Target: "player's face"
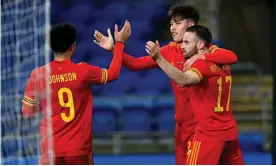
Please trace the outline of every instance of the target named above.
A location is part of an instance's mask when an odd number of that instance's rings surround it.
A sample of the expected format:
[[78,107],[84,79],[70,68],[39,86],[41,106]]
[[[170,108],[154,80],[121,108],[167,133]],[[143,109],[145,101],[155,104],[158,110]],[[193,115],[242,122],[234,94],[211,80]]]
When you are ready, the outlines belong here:
[[195,34],[191,32],[186,32],[184,35],[183,40],[181,44],[182,45],[180,45],[184,55],[185,59],[188,59],[194,55],[198,53],[198,39],[196,35],[197,34]]
[[183,36],[185,32],[188,27],[194,25],[194,24],[191,20],[187,19],[179,19],[175,18],[170,21],[170,31],[172,35],[174,41],[177,42],[182,42]]

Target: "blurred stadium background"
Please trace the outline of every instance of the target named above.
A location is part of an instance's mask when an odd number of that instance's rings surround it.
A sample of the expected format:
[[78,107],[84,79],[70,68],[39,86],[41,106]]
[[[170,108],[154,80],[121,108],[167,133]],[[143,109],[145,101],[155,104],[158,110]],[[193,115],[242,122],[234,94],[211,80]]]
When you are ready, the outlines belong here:
[[[233,75],[232,97],[233,111],[239,126],[240,142],[247,164],[272,164],[271,150],[272,136],[272,100],[273,84],[272,73],[273,68],[272,49],[273,21],[275,22],[275,5],[272,0],[116,0],[51,0],[1,0],[1,9],[1,156],[2,164],[35,164],[39,153],[39,137],[38,130],[40,115],[34,118],[26,120],[22,118],[20,113],[22,97],[28,77],[34,68],[42,65],[53,58],[45,44],[45,33],[50,24],[66,21],[74,25],[78,30],[77,49],[72,61],[78,62],[83,61],[103,67],[108,67],[112,56],[92,42],[95,29],[106,34],[107,27],[113,29],[115,23],[121,25],[126,19],[130,20],[132,27],[132,35],[126,46],[126,51],[137,57],[146,54],[144,47],[146,41],[158,39],[164,45],[171,41],[167,16],[168,5],[181,3],[193,5],[198,8],[201,16],[200,24],[208,26],[212,31],[214,38],[213,42],[221,47],[233,50],[238,56],[239,62],[232,66]],[[168,78],[159,69],[131,72],[123,68],[119,80],[104,86],[94,86],[93,141],[96,164],[174,164],[173,150],[174,114],[174,99]]]

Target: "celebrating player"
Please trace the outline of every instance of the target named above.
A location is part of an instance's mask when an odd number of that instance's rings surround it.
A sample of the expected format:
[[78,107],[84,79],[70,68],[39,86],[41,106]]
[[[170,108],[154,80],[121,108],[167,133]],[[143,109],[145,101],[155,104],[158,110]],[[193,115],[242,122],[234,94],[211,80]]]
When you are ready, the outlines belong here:
[[[178,69],[183,70],[184,67],[188,69],[192,62],[199,58],[218,64],[231,64],[237,62],[237,57],[232,51],[219,48],[216,45],[209,47],[210,53],[203,54],[189,60],[189,63],[185,63],[186,61],[183,56],[182,51],[179,45],[182,41],[184,33],[189,26],[196,25],[199,20],[199,15],[198,11],[194,8],[190,6],[181,6],[178,5],[171,8],[168,13],[168,17],[170,21],[170,30],[174,41],[163,47],[160,50],[162,56]],[[187,147],[188,143],[192,137],[194,132],[194,125],[193,114],[188,102],[190,96],[188,88],[179,86],[175,81],[171,81],[172,86],[175,97],[175,118],[176,122],[175,135],[175,151],[176,163],[181,165],[186,164],[186,159]],[[159,66],[150,56],[146,56],[138,58],[134,58],[134,57],[124,53],[123,58],[123,65],[129,69],[133,71],[137,71],[141,70],[155,68]],[[95,42],[101,47],[107,50],[112,51],[114,43],[111,35],[105,36],[99,32],[95,30]]]
[[[70,62],[76,47],[76,30],[72,25],[65,23],[60,23],[52,27],[50,33],[50,44],[55,56],[55,60],[46,65],[33,70],[27,84],[23,100],[22,113],[24,117],[29,117],[41,110],[43,115],[40,128],[41,142],[41,153],[40,164],[76,164],[80,165],[93,164],[92,153],[92,92],[91,85],[96,84],[103,84],[118,79],[122,63],[122,56],[125,43],[131,34],[130,24],[127,20],[120,32],[116,24],[114,34],[116,43],[114,50],[114,56],[109,69],[103,69],[99,67],[90,65],[86,63],[76,63]],[[53,159],[51,156],[49,147],[52,142],[53,146]],[[47,118],[51,119],[51,124],[49,127]],[[52,128],[52,134],[48,132],[48,128]],[[49,70],[49,77],[44,77]],[[50,92],[47,94],[47,87],[49,87]]]
[[[188,156],[187,160],[187,164],[192,165],[198,164],[201,165],[218,165],[216,164],[239,165],[244,164],[243,156],[238,143],[238,131],[236,123],[232,113],[231,101],[231,91],[232,79],[229,65],[218,65],[212,62],[201,60],[197,60],[186,73],[174,67],[164,58],[160,54],[158,42],[154,43],[150,41],[147,44],[147,51],[161,68],[173,81],[182,86],[193,85],[188,87],[191,92],[191,96],[190,100],[196,123],[195,132],[191,145],[191,152]],[[212,40],[212,36],[210,32],[206,27],[199,25],[195,25],[187,29],[181,45],[185,58],[188,59],[199,54],[203,54],[208,53],[208,48]]]

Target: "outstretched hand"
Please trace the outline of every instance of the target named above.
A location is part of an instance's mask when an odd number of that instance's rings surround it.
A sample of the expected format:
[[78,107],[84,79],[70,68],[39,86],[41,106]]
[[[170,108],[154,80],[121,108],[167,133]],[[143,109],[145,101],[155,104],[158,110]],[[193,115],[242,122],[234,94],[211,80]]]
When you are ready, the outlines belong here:
[[160,45],[158,41],[155,42],[155,43],[151,41],[148,41],[145,47],[146,47],[146,52],[150,55],[153,60],[158,60],[156,59],[160,58],[161,54],[160,53]]
[[108,51],[112,51],[114,46],[114,43],[113,38],[109,27],[107,30],[108,36],[103,35],[102,33],[96,30],[94,34],[95,40],[94,38],[94,43],[95,43],[104,49]]
[[124,43],[126,42],[131,34],[131,27],[130,22],[126,20],[124,25],[122,29],[119,32],[118,30],[118,26],[119,25],[115,24],[114,37],[116,42],[118,41]]

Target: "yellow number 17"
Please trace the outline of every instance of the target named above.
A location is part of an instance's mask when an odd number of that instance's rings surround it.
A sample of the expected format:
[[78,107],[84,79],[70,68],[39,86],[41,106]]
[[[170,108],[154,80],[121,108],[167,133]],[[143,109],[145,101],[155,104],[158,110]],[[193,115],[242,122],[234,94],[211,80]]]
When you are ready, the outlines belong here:
[[[62,107],[66,107],[69,108],[69,114],[67,117],[66,113],[61,113],[61,117],[63,121],[68,122],[72,121],[74,119],[75,115],[74,102],[72,92],[69,88],[67,88],[63,87],[65,88],[60,88],[58,92],[58,94],[59,102]],[[63,97],[63,94],[64,92],[67,96],[68,100],[69,101],[65,102]]]
[[224,107],[221,106],[222,89],[223,83],[223,79],[225,78],[225,81],[226,83],[229,82],[229,88],[227,102],[226,107],[226,111],[229,111],[230,102],[230,98],[232,82],[232,77],[230,76],[225,76],[227,77],[219,77],[217,80],[218,88],[218,92],[217,105],[214,109],[214,112],[222,112],[224,111]]

